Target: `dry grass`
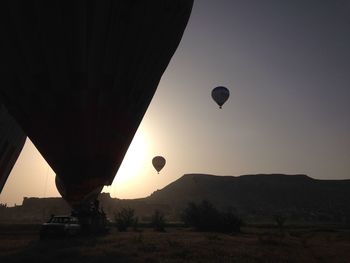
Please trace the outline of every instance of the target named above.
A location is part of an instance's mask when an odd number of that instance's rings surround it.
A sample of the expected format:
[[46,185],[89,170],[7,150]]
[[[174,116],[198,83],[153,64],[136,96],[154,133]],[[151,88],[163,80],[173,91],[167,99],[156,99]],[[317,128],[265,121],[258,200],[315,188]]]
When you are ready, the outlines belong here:
[[288,229],[283,232],[273,229],[264,229],[244,228],[241,234],[231,235],[216,233],[201,233],[181,228],[169,228],[166,233],[155,232],[150,229],[144,229],[140,232],[126,232],[120,233],[113,229],[109,235],[96,237],[85,237],[39,241],[38,231],[34,229],[30,232],[22,230],[0,231],[0,262],[82,262],[86,263],[91,262],[203,262],[310,262],[350,262],[350,231],[345,230],[302,229]]

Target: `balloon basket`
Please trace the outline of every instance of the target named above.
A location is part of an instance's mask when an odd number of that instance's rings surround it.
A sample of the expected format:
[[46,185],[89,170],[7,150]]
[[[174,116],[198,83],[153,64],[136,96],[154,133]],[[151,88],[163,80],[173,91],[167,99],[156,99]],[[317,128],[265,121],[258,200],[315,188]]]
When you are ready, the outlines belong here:
[[104,211],[99,209],[98,206],[94,206],[93,204],[99,203],[95,201],[96,202],[92,202],[89,205],[85,204],[75,207],[72,211],[71,215],[77,217],[79,221],[81,228],[81,234],[85,235],[98,234],[104,234],[109,232],[109,223],[105,214]]

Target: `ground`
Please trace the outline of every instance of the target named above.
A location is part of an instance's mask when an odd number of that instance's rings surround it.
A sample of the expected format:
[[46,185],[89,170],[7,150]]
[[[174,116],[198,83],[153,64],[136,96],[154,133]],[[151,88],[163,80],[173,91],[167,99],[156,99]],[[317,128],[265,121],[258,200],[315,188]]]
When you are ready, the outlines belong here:
[[173,227],[167,228],[165,232],[156,232],[148,228],[142,228],[137,231],[119,232],[113,228],[110,233],[104,236],[92,237],[82,237],[44,240],[39,239],[39,226],[29,225],[19,226],[3,225],[0,228],[0,262],[85,262],[181,262],[299,262],[337,262],[341,263],[350,262],[350,230],[332,227],[322,228],[311,227],[305,228],[287,228],[282,231],[276,228],[260,227],[246,227],[242,229],[242,233],[231,235],[218,233],[196,232],[190,229]]

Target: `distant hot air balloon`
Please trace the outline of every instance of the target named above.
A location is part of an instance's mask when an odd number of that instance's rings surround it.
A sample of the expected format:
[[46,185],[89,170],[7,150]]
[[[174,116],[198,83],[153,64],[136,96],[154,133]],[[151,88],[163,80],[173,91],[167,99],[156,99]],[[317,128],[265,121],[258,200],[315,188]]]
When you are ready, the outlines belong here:
[[157,156],[152,159],[152,163],[154,167],[157,171],[159,173],[162,169],[165,166],[166,162],[165,158],[161,156]]
[[218,104],[220,109],[221,109],[223,104],[227,101],[230,95],[230,94],[229,90],[226,87],[220,86],[217,87],[212,90],[212,91],[211,95],[214,101]]
[[105,185],[111,184],[122,162],[126,152],[154,94],[162,76],[181,39],[192,9],[193,0],[176,0],[120,1],[115,0],[67,1],[49,1],[5,0],[1,2],[0,15],[0,99],[54,171],[59,179],[60,191],[67,202],[74,208],[79,207],[81,202],[92,196]]

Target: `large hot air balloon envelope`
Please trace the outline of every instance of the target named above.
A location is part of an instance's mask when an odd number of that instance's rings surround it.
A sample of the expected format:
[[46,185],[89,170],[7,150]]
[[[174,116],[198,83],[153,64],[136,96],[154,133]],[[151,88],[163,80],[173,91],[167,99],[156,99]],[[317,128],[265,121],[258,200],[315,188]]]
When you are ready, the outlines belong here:
[[220,109],[221,109],[223,104],[227,101],[230,95],[230,94],[229,90],[226,87],[220,86],[217,87],[212,90],[212,91],[211,95],[214,101],[218,104]]
[[9,114],[4,105],[0,101],[0,194],[4,186],[10,173],[18,158],[21,152],[25,142],[26,136],[13,117]]
[[111,184],[133,137],[155,92],[161,77],[178,45],[185,29],[194,0],[154,0],[140,1],[104,0],[49,0],[23,1],[5,0],[0,3],[0,98],[34,144],[55,172],[64,188],[64,198],[73,206],[78,204],[97,189],[105,185]]
[[161,156],[156,156],[152,159],[152,163],[154,167],[157,171],[159,173],[162,169],[165,166],[166,162],[165,158]]

